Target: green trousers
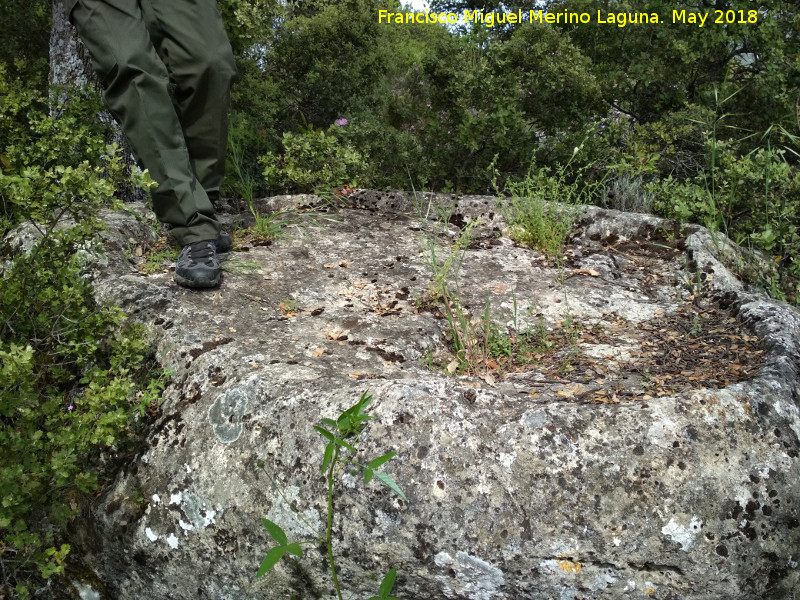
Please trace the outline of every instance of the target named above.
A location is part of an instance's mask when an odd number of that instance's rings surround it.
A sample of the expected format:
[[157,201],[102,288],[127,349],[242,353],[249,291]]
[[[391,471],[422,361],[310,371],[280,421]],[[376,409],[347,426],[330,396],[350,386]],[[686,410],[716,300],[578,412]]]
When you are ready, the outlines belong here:
[[180,245],[217,238],[220,228],[211,202],[218,197],[224,173],[231,82],[237,76],[233,55],[215,0],[66,0],[65,9],[89,52],[102,86],[104,99],[110,111],[119,122],[140,164],[159,185],[152,193],[156,217],[171,229],[172,234]]

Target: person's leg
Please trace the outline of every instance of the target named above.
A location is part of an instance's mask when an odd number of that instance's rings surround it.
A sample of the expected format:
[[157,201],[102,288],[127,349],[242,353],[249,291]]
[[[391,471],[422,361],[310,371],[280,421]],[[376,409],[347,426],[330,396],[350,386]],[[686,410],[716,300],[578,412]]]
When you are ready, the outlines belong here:
[[145,20],[157,53],[165,64],[171,80],[175,87],[173,94],[174,105],[180,120],[194,173],[210,198],[217,201],[224,174],[231,84],[237,73],[232,50],[215,0],[140,0]]
[[180,119],[169,92],[169,77],[166,67],[155,51],[138,0],[79,0],[69,16],[91,55],[103,89],[103,95],[109,109],[119,122],[138,160],[159,185],[152,193],[155,212],[160,221],[172,226],[172,234],[181,246],[200,241],[216,239],[221,231],[215,218],[213,206],[194,172]]

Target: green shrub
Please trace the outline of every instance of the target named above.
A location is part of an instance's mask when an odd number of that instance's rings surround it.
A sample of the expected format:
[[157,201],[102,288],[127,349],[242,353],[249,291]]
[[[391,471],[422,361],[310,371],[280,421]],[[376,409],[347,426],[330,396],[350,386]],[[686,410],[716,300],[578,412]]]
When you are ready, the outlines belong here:
[[789,163],[784,149],[761,148],[743,156],[738,155],[732,142],[717,142],[715,146],[715,160],[709,169],[691,178],[680,180],[671,177],[651,184],[649,188],[656,194],[655,208],[661,214],[670,218],[699,223],[714,231],[722,231],[741,245],[755,247],[772,256],[778,266],[783,268],[779,276],[780,284],[771,281],[763,282],[775,296],[797,301],[800,267],[797,257],[800,252],[800,179],[797,174],[797,167]]
[[333,125],[326,131],[309,127],[299,134],[283,133],[283,150],[282,154],[268,153],[261,157],[260,161],[264,167],[263,175],[271,189],[298,192],[311,192],[322,189],[334,189],[346,184],[355,187],[364,168],[362,155],[348,144],[339,140],[336,134],[337,125]]
[[24,219],[39,233],[34,247],[17,251],[0,269],[0,503],[0,595],[26,596],[37,575],[45,578],[63,571],[65,559],[70,549],[63,528],[76,511],[81,495],[96,490],[101,472],[96,458],[103,449],[112,449],[128,439],[135,412],[150,404],[158,393],[158,385],[151,385],[147,346],[142,326],[128,326],[120,309],[97,303],[90,283],[83,278],[79,251],[104,227],[97,213],[103,207],[120,207],[114,192],[122,177],[122,162],[94,127],[93,100],[78,96],[74,102],[61,102],[49,110],[46,101],[5,80],[0,69],[0,139],[4,168],[0,176],[0,198],[8,225]]

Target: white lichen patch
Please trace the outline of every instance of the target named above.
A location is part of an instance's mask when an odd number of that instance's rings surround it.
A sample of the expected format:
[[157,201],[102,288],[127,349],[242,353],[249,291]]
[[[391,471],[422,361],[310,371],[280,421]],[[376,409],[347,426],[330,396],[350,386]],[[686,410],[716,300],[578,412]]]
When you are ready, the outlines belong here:
[[88,584],[86,584],[79,582],[73,582],[73,586],[75,587],[78,592],[79,596],[81,600],[101,600],[100,594]]
[[394,530],[400,525],[401,521],[393,516],[380,510],[376,510],[374,520],[377,527],[384,531]]
[[443,551],[434,555],[434,562],[439,568],[451,567],[456,573],[456,579],[461,583],[460,596],[476,600],[490,600],[501,595],[500,590],[505,582],[505,577],[502,571],[486,561],[462,551],[457,551],[455,559],[447,552]]
[[185,515],[195,529],[201,529],[205,528],[214,523],[217,511],[212,509],[206,508],[205,502],[195,494],[184,490],[183,495],[182,508]]
[[185,523],[183,520],[179,520],[179,525],[183,530],[187,532],[192,530],[194,529],[193,525],[189,523]]
[[501,589],[505,582],[505,577],[501,570],[488,562],[462,551],[457,551],[456,556],[458,564],[457,570],[458,578],[467,582],[462,591],[465,596],[475,600],[490,600],[501,595]]
[[171,494],[169,504],[172,505],[180,505],[182,501],[182,492],[179,491],[179,492]]
[[173,549],[177,549],[179,545],[179,541],[177,537],[174,533],[170,533],[166,540],[169,547]]
[[688,526],[688,527],[677,523],[673,517],[661,530],[664,535],[669,537],[672,541],[681,545],[682,550],[687,551],[693,547],[695,543],[695,538],[699,532],[703,522],[693,515]]
[[454,560],[451,555],[443,551],[438,553],[434,557],[434,562],[437,566],[442,567],[448,566],[453,564]]
[[149,528],[149,527],[145,529],[145,533],[148,538],[151,542],[156,542],[159,538],[159,536],[154,533],[151,528]]
[[160,504],[161,500],[158,494],[153,494],[152,499],[152,501],[153,505],[157,505]]
[[670,446],[678,438],[678,433],[681,429],[673,419],[673,415],[669,414],[663,405],[653,402],[651,408],[653,414],[652,423],[647,432],[647,438],[653,444],[659,446]]
[[517,454],[514,450],[510,453],[505,453],[501,452],[498,456],[498,461],[506,470],[510,471],[513,464],[516,459]]
[[218,440],[224,444],[229,444],[238,440],[242,433],[243,427],[241,420],[248,410],[249,397],[245,388],[231,388],[218,396],[207,411],[207,418]]

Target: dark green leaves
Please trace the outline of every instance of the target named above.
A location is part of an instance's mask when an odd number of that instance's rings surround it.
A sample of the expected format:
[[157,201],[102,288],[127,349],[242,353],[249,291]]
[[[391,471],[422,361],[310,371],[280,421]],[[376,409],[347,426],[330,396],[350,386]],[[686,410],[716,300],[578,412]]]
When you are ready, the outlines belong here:
[[287,548],[282,546],[278,546],[271,549],[267,554],[257,572],[256,577],[261,577],[273,568],[283,556],[287,552]]
[[262,562],[257,572],[256,577],[261,577],[275,566],[286,553],[299,557],[303,557],[303,552],[301,546],[297,543],[288,543],[287,535],[279,525],[268,519],[264,518],[262,522],[267,531],[272,538],[278,545],[269,551]]
[[321,435],[330,441],[334,441],[335,437],[332,433],[327,430],[323,428],[318,426],[314,426],[314,429],[318,431]]
[[371,597],[369,600],[399,600],[393,596],[390,596],[396,579],[396,569],[392,568],[385,576],[381,583],[379,590],[379,595]]
[[396,455],[397,452],[391,451],[387,453],[370,461],[369,468],[376,469],[390,460]]
[[[373,398],[365,391],[358,402],[341,413],[336,420],[325,418],[321,419],[322,426],[317,425],[313,428],[325,439],[325,446],[321,474],[325,476],[327,491],[327,526],[324,534],[320,533],[304,518],[299,509],[290,504],[290,508],[307,529],[316,535],[316,539],[305,542],[317,545],[322,543],[326,546],[329,564],[337,599],[343,600],[336,571],[332,536],[334,517],[334,492],[337,476],[344,469],[355,473],[354,467],[362,469],[365,484],[376,478],[406,501],[405,496],[390,476],[379,469],[397,455],[395,451],[386,452],[364,464],[355,460],[358,450],[355,444],[358,436],[371,416],[364,412]],[[302,544],[289,542],[286,534],[279,525],[268,519],[264,518],[262,522],[268,533],[277,545],[269,550],[255,576],[260,577],[269,571],[287,554],[299,557],[303,556]],[[374,596],[372,600],[398,600],[391,595],[397,573],[393,568],[386,575],[381,583],[378,596]],[[279,494],[288,505],[289,500],[276,488]]]
[[387,474],[379,471],[375,471],[374,474],[377,478],[402,498],[407,501],[407,498],[390,476]]
[[374,476],[386,485],[402,498],[407,501],[407,499],[401,490],[389,475],[376,469],[396,456],[396,452],[391,451],[381,456],[376,458],[369,462],[367,467],[363,467],[364,481],[365,485],[369,483]]
[[261,521],[267,530],[269,534],[273,539],[277,543],[282,546],[286,546],[288,542],[287,537],[285,533],[281,527],[275,523],[265,518]]
[[326,470],[332,459],[334,452],[335,448],[335,444],[331,443],[326,445],[322,467],[321,472],[325,473]]
[[344,440],[349,436],[359,433],[364,426],[364,422],[372,417],[363,412],[366,407],[372,400],[372,396],[364,392],[358,402],[340,414],[336,420],[325,418],[320,420],[327,428],[314,425],[314,429],[331,443],[326,445],[321,472],[324,473],[334,460],[336,446],[356,453],[356,448],[350,443]]

